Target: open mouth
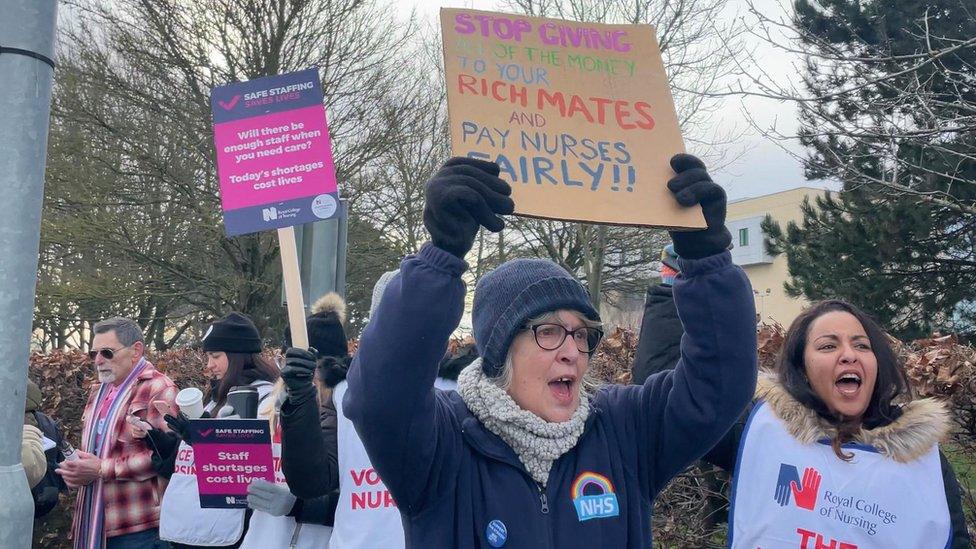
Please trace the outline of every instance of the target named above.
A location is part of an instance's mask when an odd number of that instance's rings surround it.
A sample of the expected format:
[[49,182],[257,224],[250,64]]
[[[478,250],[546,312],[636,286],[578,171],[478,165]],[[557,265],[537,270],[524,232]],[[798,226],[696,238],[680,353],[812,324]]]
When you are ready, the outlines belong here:
[[548,384],[557,401],[564,403],[568,403],[572,401],[576,380],[575,376],[562,376],[552,380]]
[[840,375],[835,382],[835,385],[841,394],[851,396],[857,394],[862,384],[862,380],[860,375],[854,372],[847,372]]

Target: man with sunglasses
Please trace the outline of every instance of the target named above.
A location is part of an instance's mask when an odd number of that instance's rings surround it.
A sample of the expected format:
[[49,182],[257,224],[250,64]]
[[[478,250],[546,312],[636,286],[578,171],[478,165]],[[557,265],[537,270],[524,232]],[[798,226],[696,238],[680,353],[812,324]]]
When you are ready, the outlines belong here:
[[58,470],[69,487],[79,489],[72,528],[75,548],[140,549],[154,547],[158,539],[160,484],[152,464],[152,454],[144,439],[135,439],[126,427],[126,420],[133,416],[162,430],[168,429],[162,415],[152,403],[159,400],[174,405],[177,387],[166,375],[156,370],[144,355],[145,348],[142,331],[132,319],[111,318],[95,324],[92,348],[89,352],[99,382],[93,386],[83,416],[83,429],[76,460],[62,462]]

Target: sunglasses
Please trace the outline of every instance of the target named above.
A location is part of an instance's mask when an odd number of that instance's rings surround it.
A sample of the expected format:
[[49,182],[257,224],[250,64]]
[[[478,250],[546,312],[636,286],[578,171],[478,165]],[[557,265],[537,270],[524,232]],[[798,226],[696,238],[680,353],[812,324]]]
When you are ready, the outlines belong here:
[[96,356],[101,355],[104,359],[109,360],[113,359],[115,354],[126,347],[115,349],[108,348],[96,349],[92,349],[88,351],[88,356],[90,360],[95,360]]

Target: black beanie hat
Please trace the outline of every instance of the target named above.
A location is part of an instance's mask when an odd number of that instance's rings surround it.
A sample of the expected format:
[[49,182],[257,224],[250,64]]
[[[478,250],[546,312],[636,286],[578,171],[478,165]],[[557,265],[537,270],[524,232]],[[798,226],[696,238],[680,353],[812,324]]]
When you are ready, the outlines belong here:
[[208,329],[202,340],[202,351],[217,351],[248,354],[260,353],[262,349],[262,344],[259,333],[253,322],[246,316],[240,313],[232,312],[223,318],[214,322]]
[[[319,357],[348,357],[348,344],[343,325],[345,317],[345,303],[341,296],[331,291],[317,300],[311,308],[311,314],[305,319],[309,345],[315,349]],[[292,346],[290,327],[286,327],[285,334],[286,347]]]

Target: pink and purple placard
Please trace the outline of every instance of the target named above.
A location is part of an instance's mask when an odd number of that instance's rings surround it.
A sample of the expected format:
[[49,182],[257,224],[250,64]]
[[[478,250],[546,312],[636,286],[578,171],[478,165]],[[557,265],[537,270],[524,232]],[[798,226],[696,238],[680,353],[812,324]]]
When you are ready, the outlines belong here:
[[341,214],[338,201],[339,197],[318,69],[312,69],[215,87],[211,93],[217,166],[226,234],[232,236],[292,226],[327,219]]
[[270,423],[265,419],[203,419],[190,421],[191,437],[193,441],[194,461],[201,508],[247,508],[247,488],[251,481],[259,478],[274,483],[275,475],[272,453]]

